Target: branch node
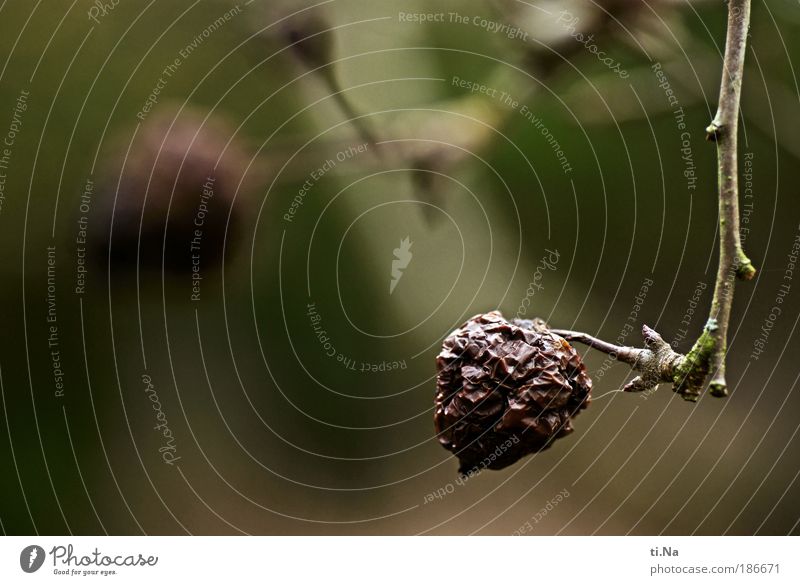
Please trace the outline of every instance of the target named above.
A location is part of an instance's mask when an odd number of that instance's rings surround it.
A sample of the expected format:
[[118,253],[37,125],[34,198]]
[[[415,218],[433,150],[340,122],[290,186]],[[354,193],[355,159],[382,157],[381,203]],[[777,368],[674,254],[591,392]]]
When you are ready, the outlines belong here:
[[641,376],[637,376],[622,388],[624,392],[637,392],[650,391],[654,390],[655,386],[648,384]]
[[709,319],[703,332],[687,355],[675,365],[673,377],[673,390],[679,394],[685,400],[694,402],[698,400],[710,371],[711,359],[717,344],[715,336],[718,326],[716,319]]
[[709,387],[709,391],[712,396],[720,398],[728,397],[728,392],[727,385],[725,380],[715,380],[710,383]]
[[739,280],[749,281],[753,279],[757,273],[757,269],[753,265],[751,261],[740,248],[737,253],[737,260],[736,275]]
[[705,131],[706,133],[706,140],[712,142],[717,142],[723,133],[723,127],[720,123],[716,121],[712,121],[710,125],[706,127]]

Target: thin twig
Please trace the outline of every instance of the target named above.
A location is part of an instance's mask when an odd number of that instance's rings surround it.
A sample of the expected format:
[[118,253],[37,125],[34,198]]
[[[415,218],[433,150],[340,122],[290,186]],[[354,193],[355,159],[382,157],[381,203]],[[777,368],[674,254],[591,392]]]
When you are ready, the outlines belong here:
[[645,325],[642,331],[645,347],[640,349],[626,346],[617,346],[594,337],[585,333],[558,329],[550,329],[551,332],[569,341],[576,341],[608,354],[614,359],[629,364],[633,370],[640,374],[624,387],[622,391],[631,392],[651,391],[656,388],[660,383],[673,381],[677,367],[685,360],[684,356],[673,351],[671,347],[657,332]]
[[[729,0],[727,39],[717,115],[707,129],[707,138],[716,142],[718,150],[718,164],[720,255],[714,295],[708,321],[703,332],[687,355],[676,354],[652,329],[644,328],[646,348],[638,351],[640,356],[633,368],[643,374],[625,388],[629,390],[647,389],[665,381],[673,381],[674,389],[685,399],[695,401],[700,395],[707,379],[711,376],[709,390],[713,396],[726,396],[725,359],[727,340],[735,282],[737,278],[751,280],[757,271],[742,250],[740,235],[738,176],[738,125],[747,37],[749,29],[751,6],[750,0]],[[561,335],[615,355],[614,347],[585,334],[563,331]]]
[[751,0],[729,0],[728,29],[723,70],[717,114],[707,130],[708,138],[717,142],[718,160],[720,242],[720,256],[715,288],[709,319],[716,327],[709,329],[714,343],[710,366],[712,378],[709,388],[713,396],[727,396],[727,385],[725,377],[725,356],[727,348],[727,336],[736,277],[750,281],[755,274],[755,269],[743,251],[740,238],[739,194],[738,185],[738,124],[746,46],[750,20]]
[[633,365],[639,360],[641,350],[636,348],[625,346],[618,346],[594,337],[585,333],[559,329],[550,329],[551,332],[569,341],[573,341],[578,342],[598,350],[611,356],[618,361]]

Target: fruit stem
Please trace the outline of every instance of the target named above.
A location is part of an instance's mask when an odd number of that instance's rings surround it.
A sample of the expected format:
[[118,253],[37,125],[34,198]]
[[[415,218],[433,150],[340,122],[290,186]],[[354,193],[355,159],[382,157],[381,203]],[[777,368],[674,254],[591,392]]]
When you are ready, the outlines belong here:
[[639,361],[641,350],[636,348],[625,346],[618,346],[594,337],[586,333],[559,329],[550,329],[551,332],[569,341],[578,342],[600,351],[609,355],[614,359],[633,366]]
[[628,383],[622,390],[628,392],[653,391],[661,382],[672,382],[677,368],[685,361],[685,356],[674,352],[671,347],[656,331],[645,325],[642,331],[645,347],[639,348],[617,346],[584,333],[551,328],[551,332],[569,341],[576,341],[608,354],[614,359],[629,364],[633,370],[640,374]]
[[644,333],[647,348],[640,350],[617,347],[582,333],[559,330],[553,331],[569,340],[579,341],[630,364],[630,356],[639,352],[639,359],[632,368],[643,373],[624,389],[632,391],[650,388],[661,382],[673,382],[675,391],[687,400],[696,401],[710,375],[709,391],[714,396],[723,397],[728,394],[725,372],[725,359],[727,348],[727,338],[736,279],[750,280],[756,275],[756,269],[743,251],[740,234],[738,171],[738,127],[746,46],[750,23],[751,0],[729,0],[727,35],[718,109],[713,120],[706,130],[708,139],[716,143],[718,156],[719,224],[719,263],[713,299],[707,324],[690,352],[685,356],[675,353],[655,332],[646,327]]

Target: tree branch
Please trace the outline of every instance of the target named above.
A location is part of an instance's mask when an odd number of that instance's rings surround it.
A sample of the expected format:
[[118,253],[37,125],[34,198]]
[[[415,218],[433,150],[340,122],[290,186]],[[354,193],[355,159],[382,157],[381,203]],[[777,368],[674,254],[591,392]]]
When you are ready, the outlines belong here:
[[645,347],[640,349],[631,347],[614,345],[591,336],[585,333],[550,328],[551,332],[569,341],[576,341],[608,354],[614,359],[629,364],[633,370],[641,373],[622,389],[627,392],[651,391],[659,384],[663,382],[672,382],[674,377],[676,368],[685,360],[684,356],[673,351],[671,347],[656,331],[645,325],[642,331]]
[[644,326],[645,349],[614,346],[583,333],[561,330],[551,330],[566,339],[580,342],[604,352],[621,361],[631,364],[641,375],[624,388],[628,391],[644,390],[654,387],[661,382],[673,382],[675,391],[687,400],[696,401],[710,375],[709,391],[712,395],[722,397],[728,395],[725,375],[725,359],[730,316],[736,279],[751,280],[757,271],[742,249],[740,234],[738,175],[738,123],[747,37],[749,29],[751,6],[750,0],[729,0],[727,37],[718,110],[714,119],[706,130],[708,139],[716,142],[718,151],[718,171],[720,254],[714,294],[709,317],[704,330],[687,355],[678,354],[651,328]]
[[709,370],[713,376],[709,386],[712,396],[727,396],[727,385],[725,377],[725,356],[727,349],[727,336],[736,278],[751,280],[757,271],[742,250],[740,235],[739,195],[738,182],[738,124],[747,38],[749,30],[751,7],[751,0],[729,0],[728,28],[718,109],[715,118],[707,129],[707,137],[717,143],[718,159],[720,254],[716,284],[709,319],[707,330],[714,345],[710,358]]

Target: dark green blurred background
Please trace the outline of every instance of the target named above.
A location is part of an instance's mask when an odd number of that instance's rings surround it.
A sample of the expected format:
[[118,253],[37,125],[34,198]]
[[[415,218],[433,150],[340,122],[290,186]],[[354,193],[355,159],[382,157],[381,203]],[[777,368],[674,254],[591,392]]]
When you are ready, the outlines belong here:
[[[0,520],[5,534],[265,533],[270,534],[512,534],[528,522],[533,534],[797,534],[800,514],[797,364],[800,280],[775,304],[800,227],[800,123],[795,62],[800,56],[800,6],[788,0],[755,3],[743,101],[743,197],[747,251],[761,271],[755,281],[738,285],[728,363],[731,397],[685,404],[665,386],[651,396],[604,394],[623,385],[628,368],[604,366],[604,355],[586,352],[596,400],[576,421],[574,435],[502,472],[486,472],[460,485],[455,462],[433,436],[434,357],[443,338],[468,317],[497,307],[514,317],[526,296],[532,317],[636,345],[642,323],[650,324],[685,352],[705,322],[716,268],[716,151],[703,137],[718,91],[725,26],[724,2],[454,2],[336,0],[324,3],[187,1],[106,3],[9,0],[0,4],[0,133],[17,128],[9,149],[0,217],[2,413],[0,420]],[[228,231],[224,267],[203,266],[201,299],[193,302],[190,272],[110,262],[101,245],[89,263],[84,295],[75,294],[78,223],[86,180],[96,185],[88,216],[88,235],[101,241],[109,235],[114,197],[127,197],[120,160],[142,148],[148,124],[160,116],[190,124],[209,114],[240,149],[241,183],[209,213],[241,217]],[[354,115],[380,140],[316,180],[289,223],[284,218],[302,185],[325,161],[365,142]],[[64,394],[56,394],[48,321],[48,246],[57,247],[53,283]],[[166,464],[143,376],[151,378],[174,440],[176,463]],[[318,38],[333,42],[320,71],[288,43],[332,27]],[[625,79],[609,69],[565,26],[565,9],[576,19],[576,28],[629,72]],[[390,295],[393,252],[409,236],[414,257]],[[686,119],[682,132],[652,64],[660,62]],[[137,117],[167,65],[180,61],[143,121]],[[781,307],[760,357],[750,355],[774,306]],[[518,26],[525,38],[510,39],[481,25],[485,21]],[[496,89],[496,96],[473,95],[453,83],[454,77]],[[445,13],[445,22],[412,23],[400,13]],[[193,201],[170,212],[179,222],[196,213]],[[333,76],[349,102],[344,109],[331,97]],[[392,371],[361,371],[363,364],[402,364]],[[551,250],[559,253],[554,269],[536,269]],[[150,205],[169,200],[170,190],[148,193]],[[315,322],[335,349],[333,358],[314,331]],[[124,175],[146,177],[152,169],[145,164]],[[523,115],[523,105],[542,122],[538,128]],[[467,24],[449,23],[451,11],[467,19]],[[516,108],[498,98],[503,91],[519,104]],[[548,505],[564,489],[570,496]]]

